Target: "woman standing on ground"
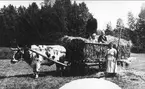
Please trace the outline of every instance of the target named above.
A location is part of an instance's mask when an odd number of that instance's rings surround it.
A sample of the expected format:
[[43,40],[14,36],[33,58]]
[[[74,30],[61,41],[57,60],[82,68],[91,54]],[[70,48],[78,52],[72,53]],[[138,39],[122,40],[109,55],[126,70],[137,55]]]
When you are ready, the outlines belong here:
[[113,42],[109,43],[109,49],[107,49],[107,53],[106,57],[107,59],[107,63],[106,74],[109,76],[114,76],[116,74],[117,70],[117,62],[116,58],[117,54],[117,50],[114,48],[113,47],[113,43],[111,43]]

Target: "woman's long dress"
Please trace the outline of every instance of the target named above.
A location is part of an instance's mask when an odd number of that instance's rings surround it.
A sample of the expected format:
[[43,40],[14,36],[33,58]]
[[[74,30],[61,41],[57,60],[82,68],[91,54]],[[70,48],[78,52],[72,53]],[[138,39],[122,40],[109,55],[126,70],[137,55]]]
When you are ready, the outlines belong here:
[[117,71],[117,62],[115,56],[117,53],[116,49],[112,48],[110,49],[108,49],[107,56],[107,67],[106,72],[109,73],[116,73]]

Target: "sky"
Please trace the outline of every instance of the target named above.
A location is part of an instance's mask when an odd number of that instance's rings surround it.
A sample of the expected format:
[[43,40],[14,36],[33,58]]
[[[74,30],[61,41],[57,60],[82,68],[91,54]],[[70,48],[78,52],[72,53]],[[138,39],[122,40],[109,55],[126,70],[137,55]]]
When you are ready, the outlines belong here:
[[[89,10],[97,20],[98,22],[98,29],[102,30],[105,29],[106,29],[106,24],[110,22],[111,22],[113,28],[117,27],[116,26],[117,19],[120,18],[122,19],[126,27],[127,27],[127,15],[130,10],[134,15],[134,17],[138,17],[138,15],[141,9],[142,4],[145,3],[145,1],[122,1],[116,0],[118,1],[112,0],[107,0],[109,1],[105,0],[101,1],[102,0],[76,0],[77,3],[85,2]],[[22,1],[14,0],[16,1],[12,0],[5,0],[7,1],[2,0],[1,2],[0,0],[0,8],[4,7],[3,6],[3,5],[7,5],[6,6],[10,4],[15,5],[13,6],[19,7],[21,5],[27,7],[33,2],[36,2],[40,7],[40,3],[44,2],[42,1],[44,0],[20,0]]]
[[127,23],[127,19],[128,21],[127,16],[129,11],[131,11],[135,17],[138,17],[138,13],[139,14],[141,9],[142,3],[145,3],[145,1],[84,1],[87,5],[89,9],[89,10],[94,16],[97,19],[98,23],[98,29],[102,29],[101,30],[106,28],[106,24],[109,22],[111,22],[113,28],[116,27],[117,19],[120,18],[122,19],[126,27],[128,26]]

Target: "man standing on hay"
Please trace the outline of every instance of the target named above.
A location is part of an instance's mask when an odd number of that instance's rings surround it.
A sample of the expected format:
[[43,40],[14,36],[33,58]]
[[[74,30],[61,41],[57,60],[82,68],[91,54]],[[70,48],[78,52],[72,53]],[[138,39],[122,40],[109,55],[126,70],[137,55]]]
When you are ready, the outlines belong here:
[[117,62],[116,58],[117,54],[117,50],[114,48],[113,47],[113,43],[111,43],[113,42],[109,43],[109,49],[107,49],[107,55],[106,56],[107,62],[106,75],[108,76],[112,76],[116,75],[117,69]]

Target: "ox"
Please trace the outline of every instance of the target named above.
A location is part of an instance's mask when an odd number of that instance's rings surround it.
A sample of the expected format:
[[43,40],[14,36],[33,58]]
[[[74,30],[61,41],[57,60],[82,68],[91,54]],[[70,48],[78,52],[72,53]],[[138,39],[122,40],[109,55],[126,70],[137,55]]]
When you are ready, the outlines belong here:
[[[60,46],[60,45],[31,45],[31,48],[29,49],[34,50],[35,52],[30,51],[26,46],[25,48],[19,49],[17,51],[13,56],[12,60],[11,60],[11,63],[15,64],[14,63],[16,63],[19,62],[22,59],[27,63],[33,68],[33,72],[34,72],[35,78],[38,78],[38,75],[40,71],[40,67],[41,67],[41,65],[48,65],[49,66],[53,65],[55,62],[48,60],[48,59],[55,60],[55,61],[58,61],[64,63],[65,60],[65,57],[66,57],[66,49],[63,46]],[[62,71],[65,68],[61,65],[60,64],[56,64],[56,71]],[[47,57],[47,58],[43,57],[43,56],[38,55],[38,53],[41,54]],[[37,52],[37,53],[34,53]],[[47,58],[49,58],[47,59]]]

